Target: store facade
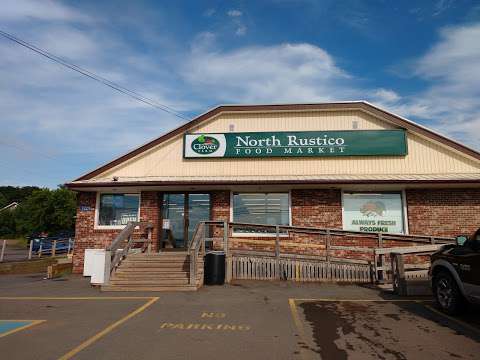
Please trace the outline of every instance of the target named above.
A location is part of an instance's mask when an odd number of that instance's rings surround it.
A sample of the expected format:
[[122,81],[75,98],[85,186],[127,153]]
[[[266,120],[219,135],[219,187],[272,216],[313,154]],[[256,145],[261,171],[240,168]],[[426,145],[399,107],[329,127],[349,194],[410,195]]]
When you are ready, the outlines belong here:
[[[480,154],[475,151],[405,119],[364,102],[282,105],[221,106],[77,179],[67,185],[79,193],[78,200],[74,270],[80,272],[83,265],[83,253],[86,248],[105,248],[130,220],[153,223],[153,246],[156,251],[184,250],[199,221],[212,220],[247,223],[317,227],[372,232],[444,236],[473,233],[480,225]],[[234,227],[229,235],[237,248],[260,249],[270,246],[271,232]],[[305,242],[302,251],[314,254],[318,249]]]

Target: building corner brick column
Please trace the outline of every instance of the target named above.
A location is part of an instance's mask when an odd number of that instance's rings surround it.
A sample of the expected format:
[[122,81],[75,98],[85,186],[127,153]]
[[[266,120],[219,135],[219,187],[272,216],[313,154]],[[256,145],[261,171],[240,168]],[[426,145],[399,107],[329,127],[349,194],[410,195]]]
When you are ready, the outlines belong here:
[[160,199],[157,191],[145,191],[141,193],[140,208],[140,221],[143,222],[150,223],[153,225],[152,234],[152,251],[158,251],[158,245],[160,222]]
[[230,191],[226,190],[219,191],[211,191],[211,221],[230,221]]

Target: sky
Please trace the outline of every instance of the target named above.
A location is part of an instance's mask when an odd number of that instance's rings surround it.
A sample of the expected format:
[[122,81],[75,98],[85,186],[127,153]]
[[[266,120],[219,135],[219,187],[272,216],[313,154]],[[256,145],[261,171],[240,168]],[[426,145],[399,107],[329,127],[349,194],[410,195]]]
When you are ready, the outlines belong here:
[[[0,29],[66,60],[174,109],[190,119],[219,104],[291,103],[365,100],[444,134],[475,149],[480,149],[480,1],[458,0],[410,1],[364,0],[337,1],[333,0],[183,1],[105,1],[1,0]],[[135,100],[53,62],[0,36],[0,185],[34,185],[55,188],[182,124],[185,120]]]

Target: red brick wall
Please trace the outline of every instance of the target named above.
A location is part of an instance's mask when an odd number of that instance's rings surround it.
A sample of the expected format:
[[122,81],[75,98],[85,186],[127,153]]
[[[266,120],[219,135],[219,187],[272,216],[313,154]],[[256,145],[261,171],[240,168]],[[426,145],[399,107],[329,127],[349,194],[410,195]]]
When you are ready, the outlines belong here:
[[[432,189],[430,190],[407,190],[406,195],[407,200],[409,229],[411,234],[454,236],[460,234],[472,234],[480,225],[480,189]],[[291,190],[292,224],[297,226],[342,228],[341,191],[333,189],[319,189],[315,190]],[[96,193],[79,193],[76,229],[76,245],[74,255],[74,272],[82,272],[84,248],[105,248],[115,237],[120,230],[94,230],[94,224]],[[282,238],[282,250],[296,251],[303,254],[324,254],[324,240],[317,236],[301,234],[292,234],[286,238]],[[159,215],[160,207],[157,192],[142,192],[141,197],[140,220],[154,223],[153,241],[156,250],[159,227]],[[230,192],[226,190],[211,192],[211,220],[230,221]],[[234,237],[231,244],[232,248],[274,251],[274,239],[270,237]],[[376,246],[375,240],[355,237],[339,237],[332,240],[335,245],[356,245],[364,247]],[[384,246],[399,246],[407,243],[384,242]],[[357,253],[343,253],[337,255],[359,257]],[[218,227],[214,235],[220,236],[224,233]],[[80,206],[89,206],[90,210],[80,211]],[[292,243],[303,245],[293,247]]]
[[342,228],[342,216],[341,191],[334,189],[326,189],[322,190],[291,190],[291,204],[292,226],[320,227],[337,228]]
[[466,234],[470,235],[480,227],[480,189],[412,189],[406,191],[408,220],[410,234],[421,234],[443,236],[455,236],[461,234]]
[[158,243],[160,227],[160,217],[161,199],[159,199],[158,192],[154,191],[150,191],[146,192],[141,192],[140,209],[140,222],[148,222],[153,224],[152,235],[152,250],[155,251],[158,249]]
[[230,221],[230,191],[226,190],[222,191],[211,191],[211,221]]
[[[83,273],[84,250],[88,248],[95,248],[104,249],[111,243],[121,230],[115,229],[116,230],[94,229],[95,220],[96,192],[81,192],[78,197],[77,204],[77,212],[75,236],[75,247],[73,255],[73,273]],[[142,192],[140,203],[140,220],[152,222],[154,226],[152,234],[153,248],[156,249],[159,224],[159,209],[157,192]],[[146,235],[137,232],[133,235],[138,238]],[[81,207],[89,208],[85,211],[80,211]]]

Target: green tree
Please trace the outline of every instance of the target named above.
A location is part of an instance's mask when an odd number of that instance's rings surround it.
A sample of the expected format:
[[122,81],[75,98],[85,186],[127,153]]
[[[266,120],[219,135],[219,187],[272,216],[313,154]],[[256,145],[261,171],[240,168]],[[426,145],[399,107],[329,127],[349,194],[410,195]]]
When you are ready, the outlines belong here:
[[55,190],[43,189],[33,191],[31,195],[24,200],[15,211],[16,227],[17,232],[24,235],[34,232],[41,232],[45,231],[51,233],[63,230],[72,230],[75,222],[74,218],[76,210],[76,194],[68,189],[63,188]]
[[75,227],[76,204],[76,193],[73,192],[65,188],[60,188],[51,192],[49,208],[52,210],[49,217],[49,231],[71,230]]
[[15,202],[21,203],[23,201],[28,197],[35,191],[40,189],[40,188],[32,186],[21,187],[5,186],[0,186],[0,204],[2,196],[6,199],[5,205]]
[[7,205],[8,205],[8,201],[6,197],[3,193],[0,192],[0,209]]
[[2,238],[15,237],[16,233],[16,229],[15,212],[17,211],[5,210],[0,212],[0,237]]

